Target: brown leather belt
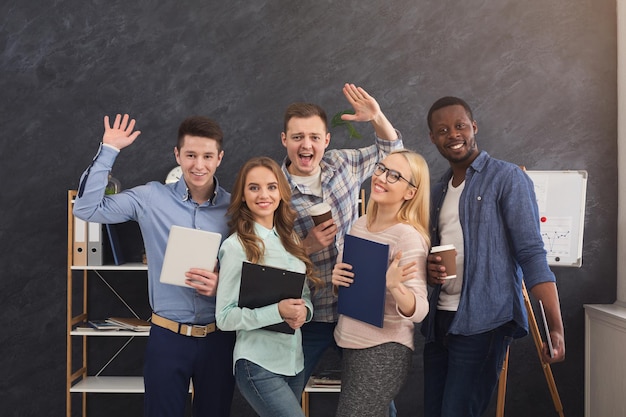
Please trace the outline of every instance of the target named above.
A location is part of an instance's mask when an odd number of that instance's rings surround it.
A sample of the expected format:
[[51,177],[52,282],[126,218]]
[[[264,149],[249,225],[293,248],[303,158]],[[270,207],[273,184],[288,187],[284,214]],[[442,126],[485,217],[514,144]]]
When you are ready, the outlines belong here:
[[205,337],[216,330],[216,326],[214,322],[206,325],[191,325],[179,323],[160,316],[154,313],[153,312],[151,322],[154,324],[178,334],[194,337]]

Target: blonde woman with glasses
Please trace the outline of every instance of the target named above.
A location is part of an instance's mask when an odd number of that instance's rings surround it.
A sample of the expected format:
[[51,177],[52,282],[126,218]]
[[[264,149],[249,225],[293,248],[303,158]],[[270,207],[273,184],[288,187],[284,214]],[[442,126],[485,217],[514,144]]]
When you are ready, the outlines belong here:
[[[420,323],[428,312],[426,273],[426,259],[430,243],[428,229],[430,189],[429,170],[423,156],[408,150],[400,150],[391,153],[383,160],[377,164],[371,180],[371,194],[366,215],[358,219],[348,234],[389,245],[389,265],[386,275],[386,296],[383,327],[380,328],[340,314],[334,335],[338,346],[343,347],[342,364],[342,387],[336,416],[340,417],[355,416],[387,416],[390,403],[400,390],[410,370],[413,349],[414,323]],[[332,281],[334,285],[349,287],[353,281],[354,275],[349,264],[338,262],[333,269]]]

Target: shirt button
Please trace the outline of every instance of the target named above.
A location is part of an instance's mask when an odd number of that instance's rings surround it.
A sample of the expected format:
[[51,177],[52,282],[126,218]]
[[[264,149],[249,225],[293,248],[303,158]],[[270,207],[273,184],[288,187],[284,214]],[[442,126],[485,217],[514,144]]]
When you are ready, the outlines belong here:
[[478,201],[481,201],[482,199],[481,195],[480,197],[479,195],[477,198]]

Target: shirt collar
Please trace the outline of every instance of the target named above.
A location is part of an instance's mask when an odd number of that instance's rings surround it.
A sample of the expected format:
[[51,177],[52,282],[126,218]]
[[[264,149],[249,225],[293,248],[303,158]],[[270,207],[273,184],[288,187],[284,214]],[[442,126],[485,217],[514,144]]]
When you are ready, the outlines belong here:
[[255,230],[255,234],[264,240],[269,237],[274,236],[278,237],[279,236],[274,226],[272,229],[268,229],[258,223],[255,222],[254,225]]
[[[479,154],[470,165],[473,170],[477,172],[481,172],[485,167],[488,161],[492,157],[485,151],[479,151]],[[441,180],[447,184],[447,183],[453,175],[452,169],[450,167],[444,174]]]
[[470,165],[474,170],[478,172],[482,171],[485,167],[487,163],[487,162],[490,158],[490,155],[485,151],[479,151],[479,154]]
[[[191,196],[188,188],[185,181],[184,182],[184,177],[181,177],[174,187],[175,194],[181,198],[181,201],[191,200]],[[220,187],[218,178],[214,176],[213,178],[215,183],[215,187],[214,189],[213,196],[209,199],[208,203],[211,205],[215,205]]]

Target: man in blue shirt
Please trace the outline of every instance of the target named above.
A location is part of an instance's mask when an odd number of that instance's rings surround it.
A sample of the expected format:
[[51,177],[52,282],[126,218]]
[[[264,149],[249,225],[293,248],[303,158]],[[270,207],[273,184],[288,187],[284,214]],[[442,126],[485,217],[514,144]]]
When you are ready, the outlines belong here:
[[182,177],[177,183],[165,184],[153,182],[111,195],[104,195],[108,175],[120,150],[132,144],[141,132],[135,130],[135,120],[118,114],[111,127],[108,115],[104,119],[104,133],[101,146],[92,163],[82,175],[73,213],[83,220],[100,223],[118,223],[132,220],[137,221],[141,229],[148,262],[148,290],[150,304],[153,310],[152,325],[144,359],[144,413],[146,417],[184,416],[191,379],[194,389],[192,415],[229,417],[234,385],[232,370],[232,355],[235,337],[234,332],[222,332],[215,328],[215,298],[218,276],[214,271],[192,268],[186,275],[189,288],[160,283],[160,275],[170,227],[176,225],[221,233],[223,238],[228,236],[226,212],[231,196],[220,186],[214,174],[224,155],[222,148],[223,133],[218,124],[206,117],[194,116],[183,121],[179,128],[174,155],[182,170]]
[[430,255],[428,259],[428,281],[434,288],[431,295],[429,313],[421,329],[426,338],[423,357],[424,363],[425,417],[480,417],[487,408],[496,386],[507,349],[511,340],[528,334],[528,321],[522,293],[522,279],[535,297],[544,303],[553,347],[552,358],[545,345],[542,355],[544,362],[549,363],[565,360],[564,332],[554,274],[549,269],[540,232],[538,210],[532,181],[517,165],[491,158],[485,151],[479,151],[475,138],[478,129],[470,108],[464,100],[454,97],[444,97],[433,103],[427,118],[431,140],[450,165],[450,169],[431,190],[431,245],[455,244],[456,250],[457,278],[446,279],[446,272],[440,256]]

